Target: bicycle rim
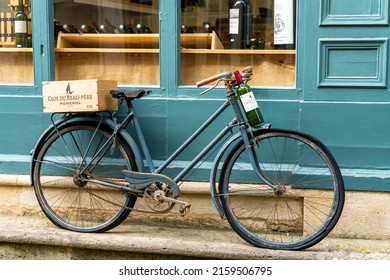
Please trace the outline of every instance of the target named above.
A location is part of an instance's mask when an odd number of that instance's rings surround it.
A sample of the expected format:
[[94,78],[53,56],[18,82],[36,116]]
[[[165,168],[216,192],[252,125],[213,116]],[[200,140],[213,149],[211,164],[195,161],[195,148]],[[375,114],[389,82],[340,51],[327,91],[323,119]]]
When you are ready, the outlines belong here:
[[[137,170],[134,158],[130,149],[118,135],[116,141],[108,140],[112,132],[107,128],[96,129],[96,124],[79,124],[61,128],[47,140],[38,154],[33,174],[34,189],[41,208],[48,218],[59,227],[80,232],[102,232],[113,228],[121,223],[129,214],[136,201],[136,197],[123,192],[94,183],[87,182],[82,178],[103,178],[110,181],[115,181],[123,179],[122,170]],[[89,166],[86,170],[82,171],[88,164]]]
[[[341,214],[344,202],[344,187],[342,178],[338,165],[326,147],[319,141],[311,136],[296,132],[280,130],[270,130],[258,133],[253,140],[254,144],[251,150],[257,158],[258,169],[265,181],[255,172],[249,159],[246,147],[241,142],[232,150],[223,167],[220,180],[220,197],[226,217],[233,229],[246,241],[258,247],[288,250],[299,250],[312,246],[327,236],[336,224]],[[276,188],[269,187],[264,181],[271,182]]]

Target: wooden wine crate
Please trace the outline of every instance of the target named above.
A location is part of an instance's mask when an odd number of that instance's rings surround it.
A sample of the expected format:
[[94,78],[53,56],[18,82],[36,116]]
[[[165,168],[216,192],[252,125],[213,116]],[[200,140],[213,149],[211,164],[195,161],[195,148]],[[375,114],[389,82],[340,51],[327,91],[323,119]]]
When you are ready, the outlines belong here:
[[43,82],[42,86],[43,94],[43,112],[91,112],[113,110],[118,110],[118,101],[110,96],[110,90],[117,89],[117,81],[103,80],[73,80],[71,81],[61,81]]
[[15,47],[14,25],[14,13],[12,12],[0,12],[0,46],[5,47]]
[[[15,36],[15,19],[16,11],[12,11],[10,12],[0,12],[0,47],[16,47]],[[31,38],[32,34],[32,32],[31,14],[27,14],[28,18],[27,25],[27,35],[30,39]]]

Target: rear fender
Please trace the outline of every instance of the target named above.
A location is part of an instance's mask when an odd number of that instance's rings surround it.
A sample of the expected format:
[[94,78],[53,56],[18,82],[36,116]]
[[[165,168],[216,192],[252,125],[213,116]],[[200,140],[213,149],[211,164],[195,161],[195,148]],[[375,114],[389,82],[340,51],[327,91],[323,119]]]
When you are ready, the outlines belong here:
[[[41,135],[31,153],[32,158],[30,166],[30,181],[33,186],[33,173],[37,156],[42,147],[47,139],[53,135],[58,129],[68,127],[74,125],[80,124],[91,123],[98,124],[101,120],[101,116],[95,114],[86,116],[82,114],[77,114],[69,116],[65,116],[49,126]],[[120,129],[119,132],[120,136],[128,143],[134,154],[134,155],[138,169],[140,172],[144,171],[144,166],[141,152],[138,146],[134,140],[125,129]],[[114,130],[118,124],[112,120],[107,118],[103,118],[102,125]]]
[[236,133],[236,134],[229,138],[224,144],[218,152],[214,160],[213,166],[211,170],[210,177],[210,191],[211,197],[215,207],[218,212],[218,213],[223,219],[224,215],[224,214],[220,200],[218,195],[217,184],[218,169],[222,159],[229,147],[239,139],[241,139],[241,133]]

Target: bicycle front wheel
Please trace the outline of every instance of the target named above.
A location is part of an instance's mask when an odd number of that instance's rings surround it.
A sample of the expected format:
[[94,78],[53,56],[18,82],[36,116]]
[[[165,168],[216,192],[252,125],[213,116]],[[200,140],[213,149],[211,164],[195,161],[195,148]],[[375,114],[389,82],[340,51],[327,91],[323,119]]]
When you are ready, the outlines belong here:
[[[222,168],[219,185],[220,197],[224,212],[229,223],[239,236],[254,246],[282,250],[300,250],[312,246],[329,234],[336,224],[342,212],[344,201],[344,186],[341,173],[335,160],[327,148],[318,140],[308,135],[297,132],[273,129],[256,132],[252,147],[248,149],[242,142],[237,144],[229,154]],[[249,154],[254,155],[251,161]]]
[[135,203],[136,196],[90,181],[94,179],[101,180],[114,183],[123,179],[122,170],[137,170],[137,168],[133,154],[126,142],[118,134],[115,140],[111,139],[112,129],[102,126],[98,129],[94,123],[80,123],[64,126],[46,140],[38,154],[33,172],[33,179],[35,194],[44,213],[55,225],[69,230],[81,232],[103,232],[113,228],[126,219]]

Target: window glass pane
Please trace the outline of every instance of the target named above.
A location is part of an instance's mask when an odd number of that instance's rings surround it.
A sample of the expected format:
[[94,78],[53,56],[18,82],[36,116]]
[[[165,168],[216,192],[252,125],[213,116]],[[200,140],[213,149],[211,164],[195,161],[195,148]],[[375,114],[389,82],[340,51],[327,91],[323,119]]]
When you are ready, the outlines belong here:
[[252,78],[251,85],[260,86],[286,86],[291,87],[295,86],[295,0],[235,0],[225,1],[203,0],[181,0],[181,21],[182,25],[181,44],[181,85],[192,85],[197,81],[220,72],[239,70],[249,65],[253,67],[254,76]]
[[158,0],[112,0],[108,1],[86,0],[56,0],[54,6],[55,19],[56,59],[56,80],[104,79],[118,81],[119,85],[133,84],[154,85],[159,84],[159,35]]
[[31,23],[30,0],[0,0],[0,59],[1,63],[0,72],[0,83],[33,83],[34,76],[33,73],[33,68],[31,32]]

